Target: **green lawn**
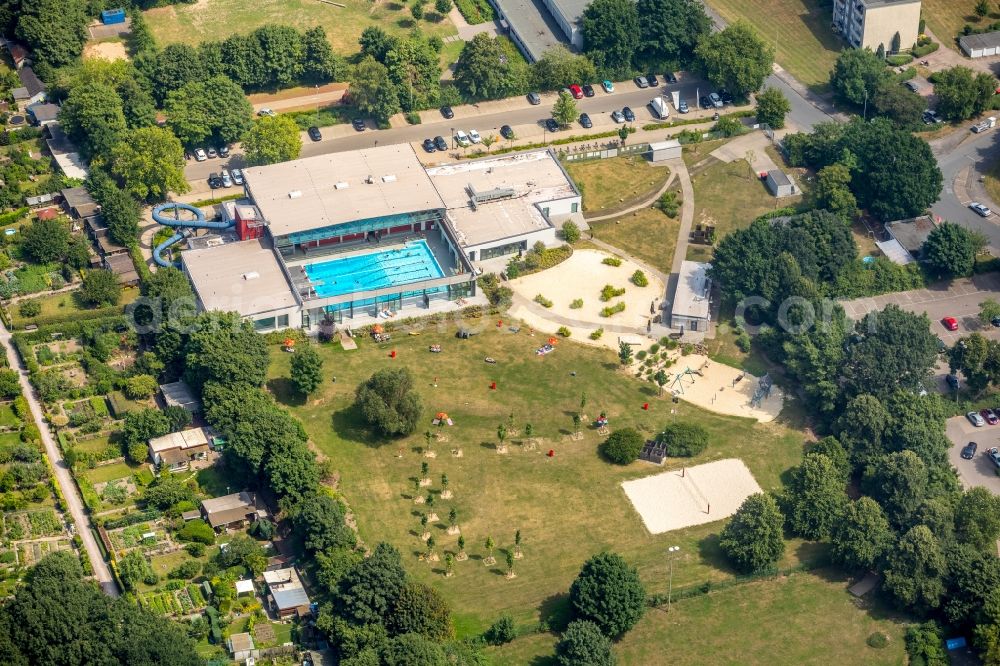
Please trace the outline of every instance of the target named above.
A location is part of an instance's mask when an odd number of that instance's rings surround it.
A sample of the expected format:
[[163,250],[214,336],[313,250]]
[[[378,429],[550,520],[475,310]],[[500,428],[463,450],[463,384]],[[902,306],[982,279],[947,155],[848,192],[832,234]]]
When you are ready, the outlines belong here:
[[654,167],[641,156],[634,155],[605,159],[563,163],[564,167],[582,192],[583,212],[592,212],[615,208],[646,197],[660,188],[669,176],[670,172],[668,168],[662,166]]
[[[778,665],[829,664],[901,665],[906,663],[902,621],[878,606],[862,610],[846,590],[848,582],[839,572],[824,570],[816,573],[800,573],[778,579],[747,584],[674,603],[669,614],[661,610],[651,610],[615,647],[618,663],[624,666],[667,663],[686,664]],[[555,664],[547,656],[553,654],[556,637],[551,634],[535,634],[516,640],[511,645],[490,650],[496,666]],[[890,639],[886,648],[874,649],[865,644],[867,637],[875,631],[884,632]]]
[[110,436],[100,436],[95,438],[80,441],[79,439],[73,446],[78,452],[96,455],[100,455],[110,448]]
[[[549,615],[586,559],[600,550],[615,549],[636,565],[651,591],[665,591],[667,569],[663,554],[668,545],[681,545],[686,557],[674,580],[679,585],[722,579],[732,574],[716,546],[721,522],[654,536],[649,535],[619,486],[621,481],[661,471],[643,462],[615,468],[596,455],[601,436],[588,428],[580,442],[567,439],[582,392],[587,394],[586,412],[592,417],[605,410],[614,428],[632,425],[651,435],[672,418],[697,420],[711,432],[712,446],[690,464],[726,457],[744,458],[763,489],[778,488],[781,475],[800,460],[804,436],[777,423],[761,425],[749,420],[715,415],[689,405],[656,398],[656,388],[620,373],[615,353],[563,342],[555,353],[538,358],[539,337],[509,333],[486,322],[485,331],[467,341],[455,340],[455,327],[424,331],[418,338],[396,333],[392,346],[398,357],[390,360],[389,349],[360,339],[358,351],[344,352],[337,346],[321,345],[326,377],[336,372],[336,384],[327,380],[306,403],[292,396],[287,378],[290,355],[274,351],[269,386],[302,419],[316,447],[331,459],[340,477],[339,489],[356,513],[361,535],[368,545],[387,540],[401,549],[407,567],[418,579],[439,588],[453,605],[458,633],[463,636],[484,630],[501,611],[510,611],[521,624]],[[409,367],[423,400],[425,416],[414,437],[384,442],[358,427],[358,416],[351,406],[356,385],[380,367]],[[447,473],[455,498],[450,501],[438,500],[433,508],[445,523],[450,506],[455,506],[471,560],[457,564],[454,578],[443,578],[442,564],[417,561],[422,547],[416,532],[424,506],[412,503],[412,481],[426,460],[437,492],[441,473]],[[485,538],[492,535],[499,549],[510,547],[516,529],[523,532],[525,557],[517,564],[517,579],[506,580],[501,566],[485,567],[481,560]],[[544,438],[536,451],[524,451],[513,435],[508,456],[495,451],[496,428],[513,411],[516,426],[531,422],[535,436]],[[456,424],[443,430],[450,442],[435,444],[436,460],[422,457],[423,433],[435,411],[446,411]],[[457,537],[447,535],[441,520],[432,527],[440,556],[454,550]],[[814,548],[794,542],[782,565],[791,565],[814,554]],[[431,358],[426,350],[431,343],[441,343],[444,352]],[[451,447],[462,447],[463,458],[451,456]],[[487,354],[498,360],[495,366],[481,362]],[[553,459],[542,452],[554,449]]]
[[365,27],[376,25],[391,33],[405,36],[416,26],[427,36],[438,35],[442,37],[458,33],[448,17],[438,20],[432,6],[426,8],[425,18],[415,23],[412,18],[408,6],[399,1],[372,3],[365,0],[337,0],[343,7],[314,0],[261,0],[251,3],[240,0],[203,0],[193,4],[179,4],[147,10],[145,15],[154,36],[161,46],[175,42],[195,44],[205,41],[219,41],[234,33],[247,33],[265,25],[289,25],[302,30],[317,26],[325,28],[327,36],[335,50],[346,55],[359,51],[358,39]]
[[0,405],[0,426],[13,427],[20,427],[21,421],[14,412],[11,403]]
[[21,442],[20,434],[16,432],[6,432],[4,433],[0,433],[0,447],[4,447],[13,446]]
[[141,465],[131,466],[123,462],[108,465],[104,465],[85,470],[82,474],[90,483],[95,484],[106,482],[117,479],[129,478],[142,467]]
[[[765,41],[776,46],[776,61],[802,83],[820,91],[827,89],[830,71],[843,44],[830,28],[832,17],[830,3],[819,0],[708,0],[708,4],[728,21],[744,20],[751,24]],[[953,0],[939,0],[944,3]]]
[[659,269],[665,273],[669,273],[676,245],[680,220],[669,218],[657,208],[647,208],[614,220],[593,223],[590,228],[596,238],[611,244]]
[[[33,323],[37,324],[53,317],[60,317],[82,319],[107,315],[103,309],[82,305],[79,301],[78,292],[64,292],[39,297],[30,300],[38,303],[41,307],[41,313],[33,317],[23,317],[20,313],[20,303],[10,306],[13,326],[17,328],[22,328],[26,325]],[[119,306],[123,307],[137,298],[139,294],[138,288],[127,288],[122,290]]]
[[969,24],[974,28],[979,29],[1000,18],[995,2],[991,4],[991,13],[986,19],[980,19],[976,15],[974,9],[977,0],[923,0],[921,5],[922,15],[925,19],[928,27],[943,45],[955,50],[959,50],[956,40],[965,24]]

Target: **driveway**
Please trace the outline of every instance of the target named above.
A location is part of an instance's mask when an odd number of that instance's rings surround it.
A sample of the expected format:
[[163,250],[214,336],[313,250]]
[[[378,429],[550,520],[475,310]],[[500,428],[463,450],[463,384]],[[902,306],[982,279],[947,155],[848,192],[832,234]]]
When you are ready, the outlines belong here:
[[[949,418],[946,425],[946,434],[952,444],[948,452],[948,459],[958,472],[963,488],[982,487],[986,488],[996,495],[1000,495],[1000,477],[996,472],[996,468],[985,452],[989,447],[1000,446],[1000,426],[986,426],[978,428],[974,426],[963,415]],[[960,457],[961,448],[971,441],[975,441],[978,445],[977,453],[972,460],[965,460]]]

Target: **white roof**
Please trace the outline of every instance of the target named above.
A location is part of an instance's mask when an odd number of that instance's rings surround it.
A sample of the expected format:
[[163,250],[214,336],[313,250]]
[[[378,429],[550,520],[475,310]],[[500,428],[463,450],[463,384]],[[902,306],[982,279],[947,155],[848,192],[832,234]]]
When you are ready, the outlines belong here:
[[296,306],[297,301],[275,254],[260,240],[248,240],[199,249],[190,249],[181,253],[183,265],[203,306],[208,310],[235,311],[242,316],[250,316]]
[[184,449],[208,444],[207,436],[202,428],[196,428],[179,432],[171,433],[167,435],[149,440],[150,451],[157,452],[173,449]]
[[653,142],[649,144],[652,151],[654,151],[681,147],[680,142],[676,139],[669,139],[664,141],[658,142]]
[[235,582],[235,589],[237,594],[249,593],[253,593],[255,590],[253,581],[248,579],[241,579],[236,581]]
[[394,144],[375,148],[333,153],[265,166],[246,168],[244,172],[245,183],[249,193],[269,226],[273,237],[348,222],[396,214],[444,208],[441,199],[409,144]]
[[707,276],[707,271],[711,265],[707,263],[684,261],[679,274],[672,307],[672,313],[674,317],[683,317],[709,320],[710,312],[710,301],[711,281]]

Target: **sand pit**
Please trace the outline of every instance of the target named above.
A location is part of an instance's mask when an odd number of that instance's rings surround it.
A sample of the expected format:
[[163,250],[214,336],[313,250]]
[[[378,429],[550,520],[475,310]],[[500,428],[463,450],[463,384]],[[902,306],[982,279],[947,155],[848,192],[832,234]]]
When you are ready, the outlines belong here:
[[110,61],[123,60],[127,60],[128,56],[126,48],[124,43],[120,41],[110,41],[106,42],[99,42],[87,44],[84,49],[83,56],[86,59],[102,59]]
[[747,497],[762,491],[746,465],[740,459],[724,459],[689,468],[674,470],[623,483],[622,487],[651,534],[658,534],[682,528],[721,520],[734,514]]
[[[693,354],[686,356],[676,356],[676,362],[666,369],[671,381],[663,388],[686,401],[716,413],[754,418],[761,422],[769,422],[777,417],[783,407],[783,392],[776,386],[772,386],[768,395],[755,404],[750,404],[759,385],[759,378],[732,367],[712,361],[705,356]],[[700,371],[701,375],[686,374],[678,381],[677,376],[687,370]]]

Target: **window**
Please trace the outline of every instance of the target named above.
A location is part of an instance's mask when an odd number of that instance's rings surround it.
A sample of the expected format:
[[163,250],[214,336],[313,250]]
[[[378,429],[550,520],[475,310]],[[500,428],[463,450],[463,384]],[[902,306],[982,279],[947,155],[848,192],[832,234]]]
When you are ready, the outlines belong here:
[[275,318],[273,317],[257,320],[253,322],[255,330],[259,332],[272,330],[275,325]]
[[571,204],[571,213],[577,213],[579,209],[579,204],[575,202]]
[[286,314],[278,316],[277,320],[277,324],[279,328],[287,328],[289,325],[289,315]]

